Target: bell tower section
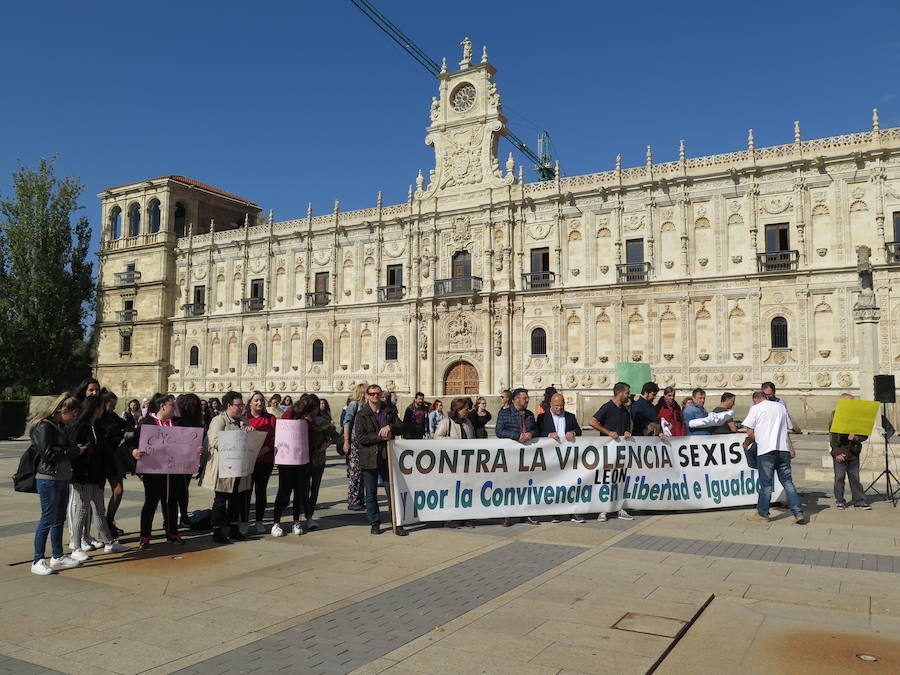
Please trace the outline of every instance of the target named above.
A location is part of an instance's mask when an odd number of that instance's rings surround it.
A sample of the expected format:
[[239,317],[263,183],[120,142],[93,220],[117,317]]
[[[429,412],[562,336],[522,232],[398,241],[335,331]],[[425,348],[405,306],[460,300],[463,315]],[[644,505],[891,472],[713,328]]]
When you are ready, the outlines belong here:
[[417,181],[416,198],[425,199],[441,194],[469,192],[473,190],[506,186],[514,182],[512,162],[508,160],[506,175],[502,172],[498,159],[498,146],[500,137],[507,134],[506,122],[494,78],[496,70],[488,61],[487,48],[483,49],[481,63],[472,65],[472,42],[466,37],[462,42],[463,54],[459,71],[447,72],[446,59],[439,75],[439,96],[433,98],[430,112],[431,124],[427,129],[426,144],[432,146],[435,152],[435,168],[430,173],[427,187],[421,173]]

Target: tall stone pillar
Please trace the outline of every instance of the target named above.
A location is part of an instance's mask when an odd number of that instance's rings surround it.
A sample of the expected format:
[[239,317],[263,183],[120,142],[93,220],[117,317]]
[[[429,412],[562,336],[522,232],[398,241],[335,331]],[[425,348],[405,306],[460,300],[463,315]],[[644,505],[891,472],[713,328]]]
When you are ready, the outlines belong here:
[[[858,246],[856,250],[857,256],[857,268],[860,278],[861,290],[857,301],[853,308],[854,321],[857,325],[859,361],[859,395],[862,400],[874,400],[874,387],[873,378],[879,371],[879,358],[878,327],[880,319],[880,313],[873,287],[871,259],[871,249],[867,246]],[[869,451],[862,455],[861,469],[875,470],[884,463],[882,451],[883,433],[879,415],[868,443]]]

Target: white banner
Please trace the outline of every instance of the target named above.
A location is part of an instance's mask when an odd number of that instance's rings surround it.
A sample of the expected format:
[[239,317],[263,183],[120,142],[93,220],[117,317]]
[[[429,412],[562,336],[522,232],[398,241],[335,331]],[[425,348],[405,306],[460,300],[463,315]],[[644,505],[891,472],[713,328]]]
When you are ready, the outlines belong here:
[[[506,439],[465,440],[395,440],[391,445],[392,496],[394,520],[397,525],[431,521],[610,512],[623,508],[641,510],[686,510],[756,505],[758,472],[747,465],[742,445],[744,434],[679,436],[664,442],[653,436],[614,441],[607,437],[580,437],[560,445],[551,439],[540,438],[525,445]],[[776,477],[772,501],[783,500],[783,491]]]

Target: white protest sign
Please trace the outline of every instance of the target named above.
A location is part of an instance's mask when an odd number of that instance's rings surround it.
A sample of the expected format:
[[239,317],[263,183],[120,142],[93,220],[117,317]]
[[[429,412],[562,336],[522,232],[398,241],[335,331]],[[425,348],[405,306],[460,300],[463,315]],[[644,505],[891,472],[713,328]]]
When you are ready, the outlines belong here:
[[256,461],[266,437],[266,432],[254,430],[249,431],[237,431],[230,430],[218,432],[218,478],[237,478],[249,475],[253,472]]
[[[396,440],[391,445],[392,500],[396,525],[431,521],[610,512],[623,508],[642,510],[688,510],[752,505],[758,503],[758,471],[749,467],[741,445],[744,434],[680,436],[663,442],[653,436],[614,441],[607,437],[578,437],[574,442],[558,445],[553,439],[541,439],[525,444],[503,439],[465,440]],[[783,500],[783,490],[776,480],[771,501]]]

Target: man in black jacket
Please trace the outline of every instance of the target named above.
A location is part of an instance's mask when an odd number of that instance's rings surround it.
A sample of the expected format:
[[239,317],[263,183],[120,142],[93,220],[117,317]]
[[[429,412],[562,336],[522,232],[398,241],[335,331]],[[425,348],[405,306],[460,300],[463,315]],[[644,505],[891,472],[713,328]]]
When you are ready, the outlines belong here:
[[[572,442],[576,437],[581,435],[582,431],[574,414],[565,410],[565,400],[562,394],[556,393],[551,397],[549,410],[540,414],[537,419],[538,434],[542,437],[552,438],[558,443]],[[577,513],[571,515],[571,522],[581,523],[585,522],[583,517]],[[560,522],[560,516],[553,516],[552,523]]]
[[[868,437],[863,435],[830,433],[830,444],[833,461],[835,479],[834,486],[834,495],[837,509],[846,509],[848,505],[844,498],[845,478],[849,479],[852,497],[852,507],[864,510],[871,510],[866,500],[863,488],[860,479],[860,455],[863,443]],[[844,393],[841,398],[855,398],[850,394]],[[831,418],[833,422],[834,411]]]
[[414,397],[414,401],[405,410],[403,422],[403,438],[408,439],[422,439],[426,437],[428,432],[428,407],[424,401],[425,395],[421,392],[417,392]]
[[[382,398],[382,389],[376,384],[370,384],[366,392],[366,402],[356,416],[354,423],[354,435],[358,447],[359,463],[362,474],[368,520],[371,534],[381,534],[379,509],[377,499],[378,478],[381,478],[386,489],[390,490],[388,471],[387,442],[401,434],[402,429],[395,407],[384,405]],[[407,532],[399,525],[394,532],[399,536],[406,536]]]

